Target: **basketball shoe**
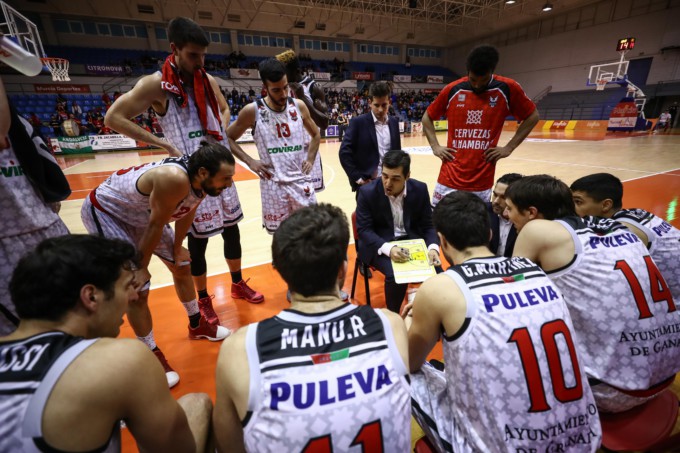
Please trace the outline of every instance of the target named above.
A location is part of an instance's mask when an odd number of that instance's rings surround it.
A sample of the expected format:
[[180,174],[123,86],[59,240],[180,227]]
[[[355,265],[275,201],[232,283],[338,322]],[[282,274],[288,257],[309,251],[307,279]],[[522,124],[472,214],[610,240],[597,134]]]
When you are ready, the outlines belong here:
[[174,387],[178,383],[180,379],[178,374],[169,364],[162,351],[158,348],[152,351],[163,367],[165,372],[169,388]]
[[232,283],[231,290],[231,294],[232,298],[237,299],[244,299],[250,303],[257,304],[264,302],[264,296],[260,293],[250,288],[247,284],[247,280],[242,280],[238,283]]
[[211,325],[216,326],[220,325],[219,317],[214,310],[212,302],[215,296],[211,295],[204,298],[199,299],[198,302],[200,312],[206,319]]
[[228,328],[218,325],[213,325],[202,315],[199,320],[199,324],[196,328],[192,328],[189,324],[189,338],[193,340],[198,339],[207,339],[210,341],[222,341],[232,333]]

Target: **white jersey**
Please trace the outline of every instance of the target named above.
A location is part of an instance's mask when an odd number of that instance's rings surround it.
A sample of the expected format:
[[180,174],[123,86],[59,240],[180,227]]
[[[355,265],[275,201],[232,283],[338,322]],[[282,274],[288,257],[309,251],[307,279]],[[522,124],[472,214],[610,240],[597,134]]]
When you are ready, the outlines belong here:
[[680,304],[680,231],[662,218],[642,209],[624,209],[614,214],[613,218],[623,223],[628,223],[642,230],[647,236],[649,243],[648,247],[649,251],[670,289],[675,302]]
[[623,391],[644,391],[667,380],[680,370],[680,313],[676,309],[671,293],[647,249],[636,235],[619,223],[611,219],[568,217],[557,221],[571,233],[575,249],[575,257],[567,267],[549,273],[550,278],[563,293],[568,305],[576,331],[577,348],[588,376]]
[[581,362],[576,353],[574,342],[574,330],[567,306],[560,292],[540,268],[526,258],[487,257],[469,260],[448,270],[446,274],[454,280],[465,297],[467,308],[466,319],[461,331],[450,337],[443,335],[444,359],[450,409],[452,413],[453,451],[493,451],[497,452],[540,451],[596,451],[600,443],[601,431],[595,403]]
[[309,175],[302,173],[302,164],[307,157],[304,147],[304,138],[307,133],[304,128],[301,114],[293,98],[287,98],[287,106],[283,111],[277,112],[272,109],[261,99],[255,101],[256,121],[253,130],[253,138],[257,148],[259,157],[263,164],[273,172],[272,181],[280,183],[288,183],[304,181],[309,181]]
[[201,141],[206,141],[212,143],[218,143],[229,149],[229,144],[224,130],[222,130],[222,123],[220,120],[220,132],[224,138],[220,141],[216,140],[213,136],[206,133],[201,123],[194,95],[193,87],[184,85],[184,88],[188,98],[186,107],[179,107],[172,93],[166,93],[167,105],[167,109],[164,115],[157,114],[157,118],[163,130],[163,133],[166,139],[185,155],[190,155],[199,149]]
[[[37,453],[47,451],[55,451],[44,441],[42,429],[44,408],[55,385],[63,373],[77,357],[97,340],[86,340],[59,332],[49,332],[30,337],[26,339],[0,343],[0,451],[10,453]],[[104,453],[120,452],[120,429],[114,425],[109,441],[96,451]],[[82,428],[74,426],[74,430]]]
[[[46,228],[60,220],[59,216],[48,207],[39,193],[25,174],[10,143],[9,148],[0,149],[0,208],[3,214],[2,227],[0,231],[0,238],[4,238],[32,232]],[[37,146],[44,145],[42,139],[34,132],[33,128],[25,119],[20,117],[20,121]]]
[[252,452],[297,452],[301,451],[366,452],[407,452],[410,447],[410,401],[407,369],[396,346],[389,322],[385,315],[369,307],[346,304],[331,311],[314,315],[286,309],[274,317],[247,327],[246,343],[250,372],[250,386],[247,417],[243,424],[246,450]]
[[[314,164],[311,173],[310,173],[312,184],[316,192],[320,192],[325,189],[325,185],[323,175],[323,168],[319,151],[317,153]],[[300,84],[303,89],[304,96],[309,103],[313,105],[313,98],[311,94],[311,88],[316,83],[314,79],[306,75],[300,82]],[[305,152],[308,152],[308,147],[311,141],[309,134],[305,134],[304,138]]]
[[[179,107],[173,94],[166,93],[167,109],[164,115],[157,114],[157,117],[166,139],[185,155],[190,155],[199,149],[201,140],[211,143],[218,143],[230,149],[225,131],[221,129],[223,138],[220,142],[211,135],[206,134],[201,123],[193,92],[193,87],[185,86],[185,91],[188,97],[186,107]],[[194,237],[205,238],[221,233],[224,228],[238,223],[243,218],[243,214],[235,183],[223,190],[219,197],[209,197],[201,204],[197,210],[190,232]],[[220,129],[223,123],[220,120]]]
[[[137,186],[139,178],[148,171],[164,166],[176,166],[187,172],[188,155],[181,158],[166,158],[162,160],[120,170],[114,173],[90,193],[90,200],[95,207],[126,224],[139,227],[146,227],[149,223],[150,215],[149,194],[144,194],[140,192]],[[205,194],[190,187],[189,193],[176,207],[171,217],[171,222],[181,219],[186,215],[205,198]]]

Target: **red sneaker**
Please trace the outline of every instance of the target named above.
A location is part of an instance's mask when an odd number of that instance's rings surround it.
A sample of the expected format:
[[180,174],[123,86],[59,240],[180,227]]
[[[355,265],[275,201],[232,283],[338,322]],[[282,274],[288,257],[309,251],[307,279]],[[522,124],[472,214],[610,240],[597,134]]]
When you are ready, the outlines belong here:
[[215,298],[214,294],[204,298],[199,299],[198,302],[200,312],[206,319],[211,325],[216,326],[220,325],[220,321],[218,316],[214,310],[211,300]]
[[228,328],[218,325],[217,326],[210,324],[208,320],[205,317],[201,316],[199,320],[199,326],[192,328],[189,324],[189,333],[188,335],[190,339],[207,339],[210,341],[222,341],[232,333]]
[[168,383],[168,387],[171,388],[175,386],[179,381],[179,377],[178,373],[174,371],[174,370],[168,363],[162,351],[157,347],[156,350],[152,351],[155,355],[163,367],[164,371],[165,371],[166,377]]
[[247,284],[247,280],[243,280],[236,284],[232,282],[231,290],[231,294],[232,298],[237,299],[246,299],[249,303],[258,304],[264,302],[264,296],[260,293],[250,288]]

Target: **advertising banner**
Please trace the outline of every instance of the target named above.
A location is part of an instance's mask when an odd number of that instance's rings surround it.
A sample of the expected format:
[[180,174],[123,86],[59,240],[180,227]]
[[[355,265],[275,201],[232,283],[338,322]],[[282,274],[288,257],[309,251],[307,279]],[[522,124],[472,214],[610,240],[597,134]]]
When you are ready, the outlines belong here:
[[96,65],[86,64],[85,69],[88,74],[99,75],[108,75],[121,76],[125,74],[123,66],[117,65]]
[[137,147],[137,143],[135,140],[123,135],[116,134],[114,135],[102,135],[90,136],[89,138],[92,149],[96,151],[103,150],[108,150],[129,149]]
[[36,93],[90,93],[90,85],[63,84],[33,84]]
[[401,121],[399,123],[399,131],[400,133],[404,133],[405,131],[405,122]]
[[440,91],[440,89],[433,88],[430,88],[426,89],[422,89],[423,93],[430,94],[438,94]]
[[330,125],[325,131],[325,136],[327,137],[332,136],[334,137],[339,135],[338,132],[338,126],[336,125]]
[[62,151],[60,147],[59,142],[57,138],[50,138],[50,143],[51,149],[54,154],[58,154],[63,152]]
[[435,131],[443,131],[448,130],[448,121],[446,120],[436,120],[435,119],[434,124]]
[[237,143],[249,142],[253,142],[252,129],[253,128],[248,128],[239,139],[236,140]]
[[634,129],[637,121],[638,111],[634,101],[627,97],[624,101],[618,103],[616,107],[611,112],[608,124],[608,129],[630,130]]
[[371,72],[352,72],[352,79],[357,80],[373,80],[374,76],[375,75]]
[[231,78],[250,79],[260,79],[259,73],[260,72],[256,69],[234,68],[229,69]]
[[90,153],[94,151],[90,143],[90,137],[86,136],[80,136],[78,137],[58,137],[58,145],[61,152],[65,154],[84,153]]
[[444,79],[443,76],[437,75],[428,75],[427,78],[427,83],[443,83]]
[[421,122],[413,122],[411,125],[411,132],[414,133],[422,133],[423,131],[423,127]]
[[550,127],[551,130],[563,130],[567,127],[568,123],[568,121],[562,120],[556,120],[555,122],[554,120]]
[[394,75],[393,77],[393,81],[395,82],[399,82],[410,83],[412,78],[411,77],[410,75]]
[[330,81],[331,79],[331,74],[326,72],[312,72],[312,77],[316,80],[321,80]]

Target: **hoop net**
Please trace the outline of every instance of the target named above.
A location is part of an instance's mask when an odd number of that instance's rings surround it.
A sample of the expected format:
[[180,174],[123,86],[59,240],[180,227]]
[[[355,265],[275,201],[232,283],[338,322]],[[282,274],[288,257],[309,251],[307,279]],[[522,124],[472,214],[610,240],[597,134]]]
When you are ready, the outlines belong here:
[[48,68],[52,75],[52,81],[70,81],[70,78],[68,74],[69,65],[69,61],[65,59],[59,58],[41,58],[44,65]]
[[604,90],[606,85],[609,82],[605,79],[598,79],[596,82],[596,91],[602,91]]

